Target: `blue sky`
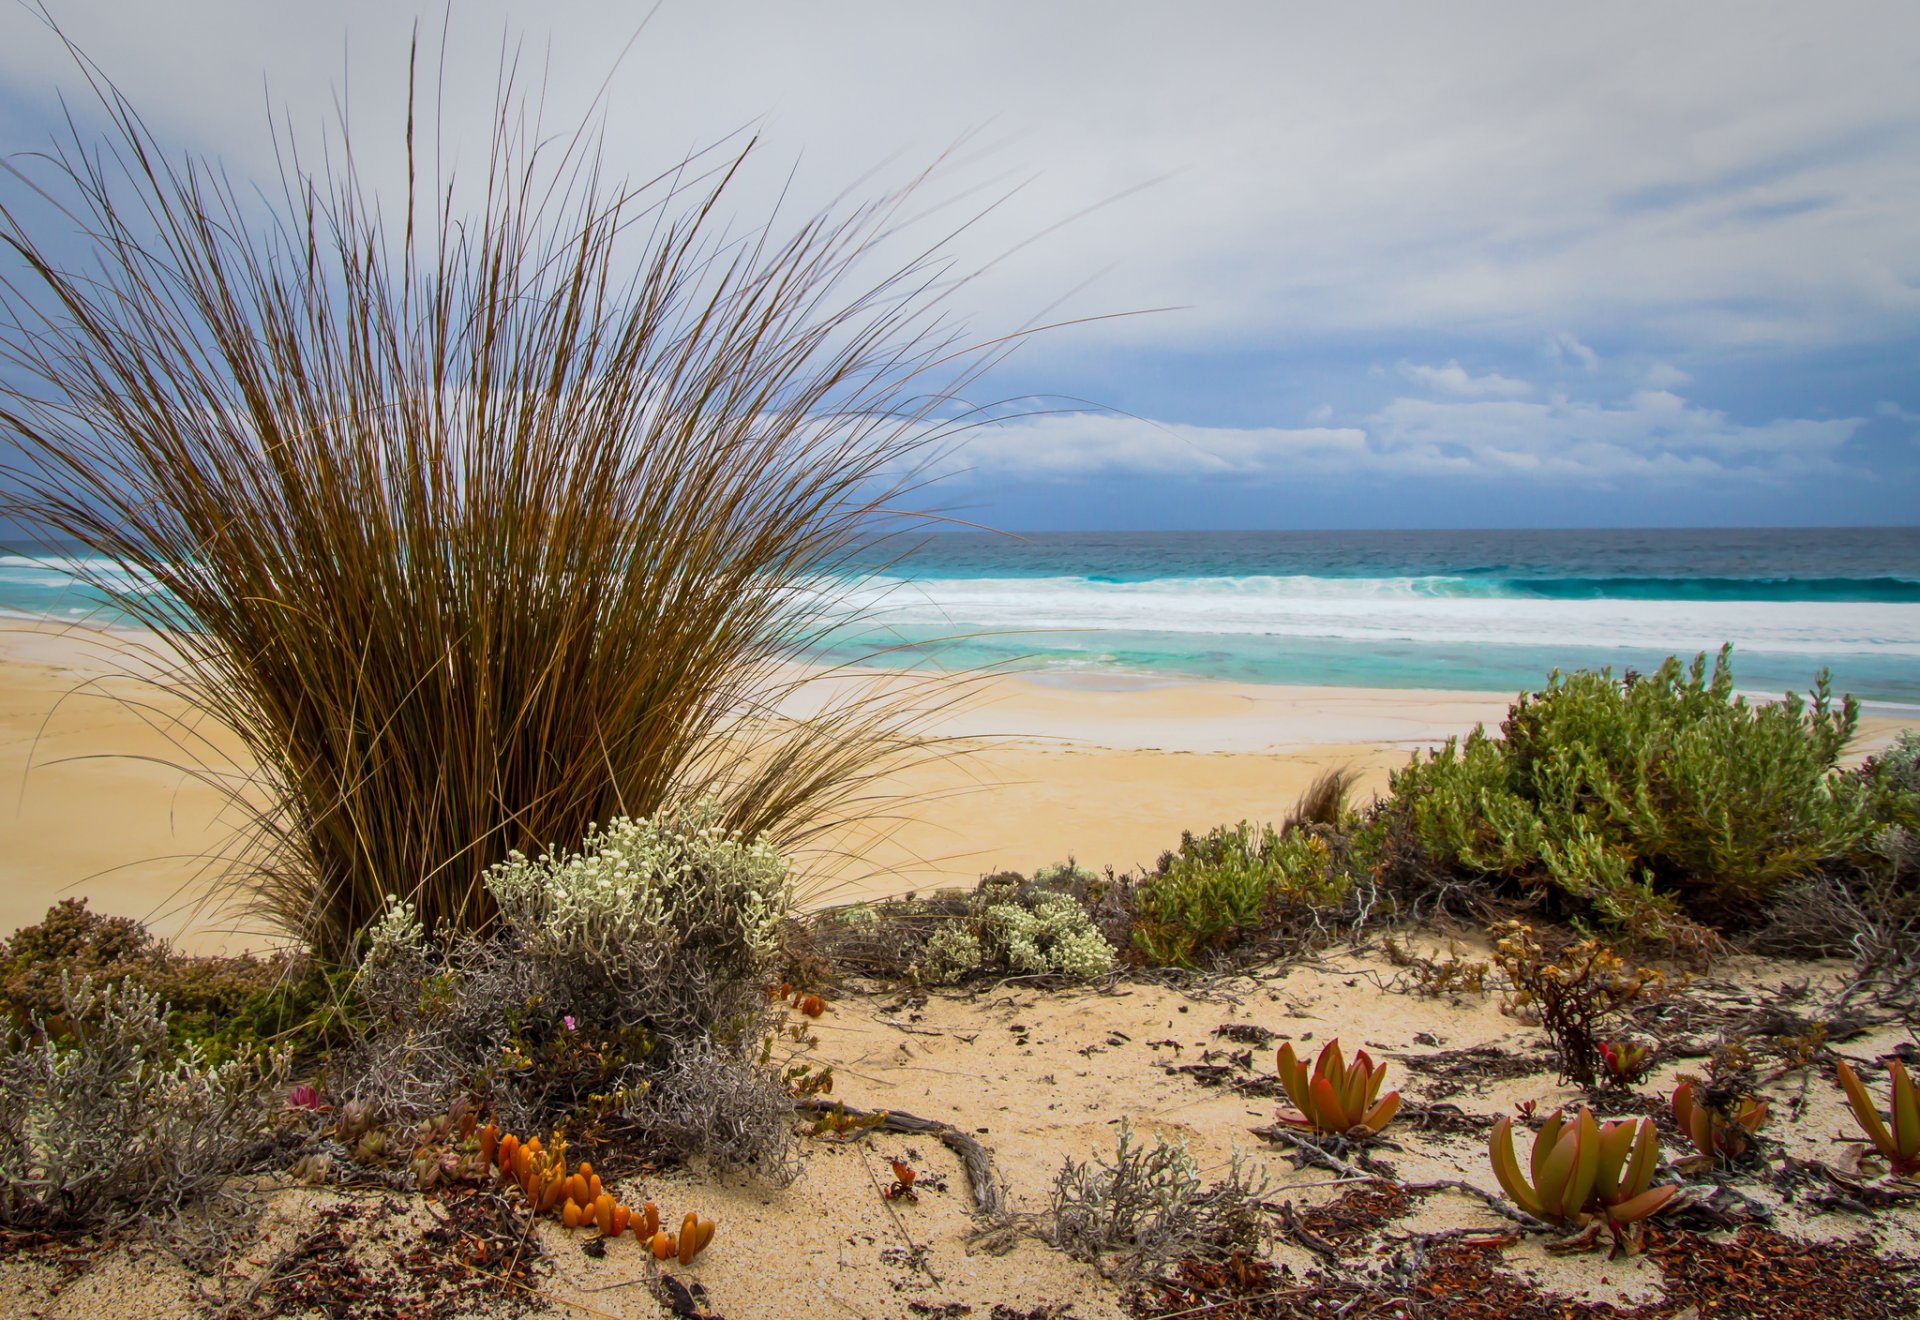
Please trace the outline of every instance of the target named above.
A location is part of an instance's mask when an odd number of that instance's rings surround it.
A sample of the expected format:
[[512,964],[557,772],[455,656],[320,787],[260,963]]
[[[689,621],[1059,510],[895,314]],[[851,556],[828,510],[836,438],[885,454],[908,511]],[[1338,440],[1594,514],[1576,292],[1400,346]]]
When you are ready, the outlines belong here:
[[[791,183],[791,213],[899,179],[959,141],[934,195],[1004,200],[956,242],[962,267],[988,266],[955,306],[984,335],[1050,316],[1167,309],[1040,336],[982,386],[986,397],[1035,395],[1046,412],[970,438],[939,498],[981,520],[1009,528],[1463,526],[1913,523],[1920,492],[1920,6],[1898,4],[1540,5],[757,4],[666,0],[607,84],[609,160],[636,176],[737,129],[761,133],[763,167],[740,196],[749,211]],[[403,5],[278,6],[243,0],[181,0],[162,6],[55,2],[54,11],[171,143],[218,156],[239,177],[272,175],[261,109],[270,100],[292,124],[322,126],[344,92],[370,158],[393,162],[410,11]],[[484,113],[503,32],[546,68],[551,122],[580,115],[637,22],[633,5],[462,3],[447,59],[449,144]],[[0,6],[0,148],[12,153],[44,146],[75,79],[32,14]]]

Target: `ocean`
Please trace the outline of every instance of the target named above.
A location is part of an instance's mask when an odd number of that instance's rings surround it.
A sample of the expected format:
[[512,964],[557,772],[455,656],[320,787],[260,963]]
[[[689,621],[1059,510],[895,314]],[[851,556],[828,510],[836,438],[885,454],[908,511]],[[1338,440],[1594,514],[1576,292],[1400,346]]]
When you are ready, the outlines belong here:
[[1837,688],[1876,702],[1920,705],[1920,528],[1858,529],[1043,533],[1017,537],[958,531],[929,538],[863,591],[881,626],[837,648],[844,659],[860,646],[948,638],[938,653],[951,667],[1012,662],[1066,675],[1120,674],[1290,683],[1516,692],[1541,686],[1553,668],[1651,669],[1670,653],[1689,657],[1731,641],[1737,685],[1760,695],[1807,689],[1824,667]]
[[[866,614],[830,639],[825,657],[964,667],[1011,664],[1075,683],[1186,679],[1516,692],[1540,686],[1553,668],[1651,669],[1669,654],[1691,655],[1731,642],[1738,686],[1760,696],[1807,689],[1824,667],[1837,689],[1876,703],[1920,707],[1920,528],[1859,529],[1044,533],[1014,536],[958,531],[927,537],[858,588],[852,599]],[[0,613],[43,618],[112,620],[54,559],[0,553]]]

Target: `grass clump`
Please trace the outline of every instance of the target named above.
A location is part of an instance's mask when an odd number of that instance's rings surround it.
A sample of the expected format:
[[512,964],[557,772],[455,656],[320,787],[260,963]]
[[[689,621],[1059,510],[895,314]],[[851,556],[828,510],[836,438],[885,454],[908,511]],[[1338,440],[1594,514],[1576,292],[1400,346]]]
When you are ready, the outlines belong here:
[[[861,574],[890,560],[929,460],[980,412],[952,401],[1009,339],[967,348],[944,323],[942,299],[957,286],[938,248],[870,274],[866,264],[903,222],[904,193],[798,221],[787,231],[741,223],[730,192],[751,151],[670,160],[652,181],[614,181],[591,132],[554,133],[506,71],[488,143],[457,153],[407,113],[404,169],[384,191],[343,140],[316,152],[276,140],[283,175],[263,188],[164,146],[105,77],[76,52],[108,129],[98,142],[80,126],[35,159],[34,193],[0,199],[0,241],[11,263],[0,283],[0,433],[10,447],[5,512],[38,536],[85,547],[75,570],[126,617],[167,637],[137,664],[237,737],[259,778],[235,787],[235,805],[253,814],[234,874],[254,906],[330,960],[342,961],[397,888],[429,932],[485,930],[496,914],[487,871],[510,855],[585,836],[590,822],[684,811],[711,793],[723,824],[791,851],[876,808],[863,794],[878,768],[921,747],[907,722],[928,698],[913,683],[813,687],[800,707],[784,704],[807,679],[789,663],[860,615]],[[452,159],[477,163],[477,178],[441,170]]]
[[241,1052],[222,1063],[212,1063],[195,1042],[175,1052],[169,1043],[167,1012],[157,997],[129,981],[97,985],[88,977],[63,994],[64,1042],[39,1023],[27,1037],[8,1031],[0,1058],[0,1227],[59,1231],[99,1227],[141,1215],[177,1211],[258,1158],[269,1129],[270,1104],[285,1058]]
[[1651,675],[1614,679],[1608,670],[1552,676],[1546,688],[1518,699],[1495,741],[1480,730],[1399,771],[1360,845],[1402,892],[1435,893],[1462,879],[1552,901],[1561,912],[1644,944],[1676,946],[1698,941],[1702,928],[1734,929],[1751,922],[1798,881],[1859,846],[1868,832],[1864,794],[1855,780],[1834,770],[1858,719],[1852,697],[1834,703],[1823,674],[1809,696],[1756,707],[1735,694],[1728,650],[1723,648],[1709,671],[1704,653],[1687,666],[1672,657]]

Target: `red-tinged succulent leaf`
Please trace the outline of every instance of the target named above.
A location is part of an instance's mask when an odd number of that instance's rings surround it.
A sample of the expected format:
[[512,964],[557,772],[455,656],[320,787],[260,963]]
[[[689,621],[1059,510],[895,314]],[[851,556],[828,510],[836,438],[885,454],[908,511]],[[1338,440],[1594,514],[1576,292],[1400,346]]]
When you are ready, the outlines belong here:
[[1619,1200],[1638,1129],[1635,1123],[1621,1121],[1605,1123],[1599,1130],[1599,1158],[1594,1184],[1594,1191],[1602,1201]]
[[1298,1059],[1291,1043],[1287,1042],[1280,1047],[1277,1058],[1278,1072],[1283,1086],[1296,1108],[1304,1113],[1309,1105],[1308,1093],[1309,1081],[1306,1065]]
[[1891,1085],[1891,1137],[1894,1148],[1895,1172],[1904,1174],[1913,1170],[1920,1157],[1920,1096],[1902,1061],[1895,1059],[1888,1062]]
[[1843,1060],[1837,1066],[1838,1077],[1858,1123],[1878,1151],[1890,1161],[1898,1157],[1892,1137],[1865,1087],[1849,1064]]
[[1565,1123],[1564,1110],[1556,1109],[1543,1123],[1536,1135],[1530,1158],[1530,1169],[1533,1185],[1538,1191],[1542,1188],[1543,1165],[1557,1143],[1561,1130]]
[[[1557,1221],[1570,1219],[1572,1212],[1566,1207],[1566,1196],[1579,1152],[1579,1137],[1577,1123],[1563,1127],[1540,1166],[1534,1185],[1548,1218]],[[1540,1140],[1544,1140],[1544,1135],[1536,1141],[1535,1153],[1538,1158]]]
[[1621,1190],[1626,1197],[1631,1198],[1644,1192],[1650,1184],[1658,1164],[1659,1146],[1657,1130],[1653,1122],[1649,1119],[1639,1122],[1627,1169],[1621,1179]]
[[1331,1040],[1324,1046],[1317,1059],[1314,1070],[1314,1077],[1340,1078],[1345,1076],[1346,1070],[1345,1060],[1337,1037]]
[[1312,1082],[1310,1092],[1312,1107],[1307,1111],[1320,1131],[1331,1133],[1343,1132],[1353,1125],[1346,1121],[1342,1103],[1330,1079],[1324,1076],[1316,1076]]
[[1367,1107],[1367,1075],[1357,1063],[1350,1066],[1345,1076],[1335,1083],[1340,1096],[1342,1115],[1350,1121],[1350,1126],[1360,1122]]
[[1605,1207],[1606,1218],[1612,1223],[1619,1224],[1635,1223],[1646,1219],[1658,1212],[1679,1189],[1677,1185],[1670,1184],[1647,1190],[1618,1204]]
[[1382,1064],[1376,1066],[1370,1074],[1366,1090],[1365,1103],[1370,1106],[1376,1102],[1382,1090],[1386,1071],[1386,1065]]
[[1692,1126],[1692,1115],[1697,1106],[1695,1100],[1693,1083],[1683,1081],[1677,1085],[1671,1098],[1671,1111],[1676,1124],[1682,1131],[1690,1131]]
[[1397,1113],[1401,1104],[1401,1095],[1396,1089],[1388,1093],[1377,1102],[1364,1118],[1363,1124],[1369,1131],[1377,1133],[1383,1129]]
[[1583,1106],[1574,1126],[1578,1139],[1575,1162],[1569,1177],[1563,1199],[1566,1214],[1569,1218],[1576,1217],[1588,1208],[1594,1192],[1602,1151],[1600,1130],[1591,1110]]
[[1529,1184],[1521,1173],[1511,1137],[1512,1119],[1503,1113],[1495,1122],[1490,1139],[1489,1156],[1497,1179],[1503,1189],[1522,1211],[1538,1218],[1546,1218],[1546,1211],[1533,1186]]

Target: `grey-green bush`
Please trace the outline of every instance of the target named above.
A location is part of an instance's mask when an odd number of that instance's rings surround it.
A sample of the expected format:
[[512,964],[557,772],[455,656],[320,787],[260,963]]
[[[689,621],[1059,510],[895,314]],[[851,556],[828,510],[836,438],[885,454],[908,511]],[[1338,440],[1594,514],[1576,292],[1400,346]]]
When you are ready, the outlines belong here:
[[596,827],[578,849],[530,859],[516,854],[486,874],[502,922],[492,936],[455,935],[441,946],[430,945],[403,899],[370,932],[357,988],[369,1029],[331,1062],[333,1091],[391,1120],[439,1113],[462,1094],[478,1093],[510,1130],[538,1130],[588,1109],[632,1118],[660,1146],[680,1156],[702,1155],[719,1167],[753,1166],[775,1180],[787,1176],[788,1105],[775,1072],[758,1061],[772,1021],[764,990],[773,979],[777,932],[792,900],[788,868],[769,843],[722,827],[717,806],[707,802],[684,812]]
[[39,1030],[32,1039],[10,1035],[0,1058],[0,1227],[52,1230],[100,1227],[138,1215],[177,1211],[259,1157],[282,1060],[245,1054],[211,1066],[192,1042],[176,1054],[168,1045],[166,1011],[157,998],[131,982],[94,984],[90,978],[67,988],[65,1007],[72,1043],[62,1046]]

